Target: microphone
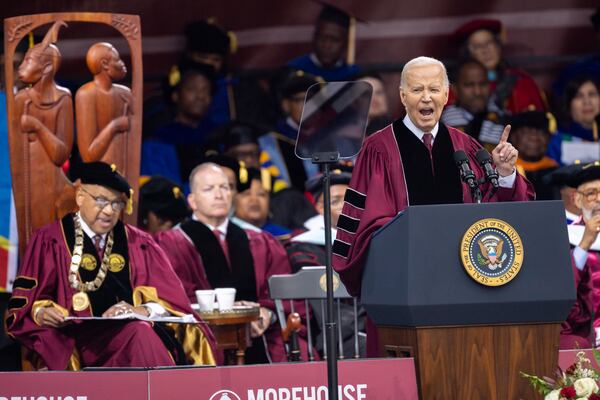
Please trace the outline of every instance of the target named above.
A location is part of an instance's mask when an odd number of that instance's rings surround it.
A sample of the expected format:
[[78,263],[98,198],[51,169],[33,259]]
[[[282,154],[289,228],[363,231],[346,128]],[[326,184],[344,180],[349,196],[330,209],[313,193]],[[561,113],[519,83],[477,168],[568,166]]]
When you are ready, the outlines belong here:
[[459,169],[462,180],[467,183],[472,190],[478,188],[478,184],[476,180],[474,172],[470,169],[469,161],[466,154],[463,150],[457,150],[453,155],[455,163]]
[[492,187],[496,190],[500,187],[498,182],[499,176],[496,170],[492,167],[491,160],[489,153],[484,148],[480,148],[475,155],[478,162],[483,167],[486,179],[488,181],[492,184]]

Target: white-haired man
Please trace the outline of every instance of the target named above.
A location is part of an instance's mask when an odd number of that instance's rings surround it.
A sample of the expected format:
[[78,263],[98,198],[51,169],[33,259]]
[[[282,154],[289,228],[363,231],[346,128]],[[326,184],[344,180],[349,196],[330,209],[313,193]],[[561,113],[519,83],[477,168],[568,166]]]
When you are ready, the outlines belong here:
[[[476,160],[475,154],[482,146],[470,136],[458,130],[439,123],[442,111],[448,99],[449,84],[445,67],[440,61],[427,57],[418,57],[408,62],[403,69],[399,91],[401,100],[406,110],[406,116],[367,138],[357,160],[349,187],[345,196],[345,203],[338,224],[337,236],[333,246],[333,263],[349,291],[359,295],[363,268],[369,242],[372,234],[409,205],[457,203],[468,203],[473,202],[469,187],[463,183],[453,159],[453,152],[463,149],[478,180],[485,175]],[[499,144],[492,153],[493,161],[500,176],[500,188],[493,197],[485,201],[526,201],[534,198],[534,191],[530,183],[516,172],[515,168],[518,152],[507,140],[510,130],[508,125],[504,130]],[[368,354],[376,356],[376,332],[372,328],[368,333]]]

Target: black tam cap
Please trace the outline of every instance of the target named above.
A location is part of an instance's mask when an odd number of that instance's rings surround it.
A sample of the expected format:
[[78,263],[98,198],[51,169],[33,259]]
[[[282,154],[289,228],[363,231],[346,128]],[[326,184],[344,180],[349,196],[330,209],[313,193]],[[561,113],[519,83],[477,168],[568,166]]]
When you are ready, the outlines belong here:
[[146,215],[150,210],[159,216],[168,218],[173,220],[178,221],[186,217],[190,214],[183,192],[180,187],[170,180],[161,176],[154,176],[140,188],[140,211],[142,215]]
[[[330,178],[330,185],[349,185],[351,178],[352,166],[339,166],[331,171]],[[315,201],[322,194],[323,190],[322,179],[323,175],[321,174],[310,179],[305,183],[305,188],[313,197]]]
[[224,127],[222,132],[224,151],[226,151],[233,147],[244,144],[251,143],[258,144],[259,131],[255,127],[249,124],[237,121],[233,121]]
[[548,185],[551,185],[559,187],[568,186],[571,178],[573,174],[581,169],[582,164],[577,162],[575,164],[569,165],[564,166],[557,169],[548,174],[543,177],[543,182]]
[[341,26],[348,29],[350,25],[350,15],[344,11],[339,8],[329,4],[325,4],[320,14],[319,13],[318,21],[322,21],[331,22]]
[[114,164],[110,165],[101,161],[95,162],[75,164],[71,169],[70,173],[72,180],[80,180],[82,184],[93,184],[103,186],[125,194],[129,199],[132,194],[132,189],[127,181],[117,170]]
[[527,111],[514,115],[511,119],[511,127],[513,131],[514,131],[520,128],[526,127],[538,129],[543,131],[546,133],[554,133],[555,129],[551,125],[555,125],[554,119],[551,115],[551,113],[549,117],[548,113],[540,111]]
[[298,93],[305,93],[311,85],[318,83],[323,81],[313,75],[306,73],[302,71],[292,71],[282,83],[279,91],[281,99],[284,99],[292,97]]
[[576,166],[578,166],[570,176],[568,182],[568,186],[576,188],[582,184],[591,181],[600,179],[600,161],[596,161],[588,164],[580,164]]
[[[261,169],[250,167],[248,168],[244,168],[240,174],[238,174],[237,191],[242,192],[249,189],[253,180],[259,181],[267,192],[271,192],[272,190],[273,180],[270,172],[266,169],[261,168]],[[243,172],[245,169],[246,173]]]
[[196,52],[218,54],[225,56],[231,52],[231,43],[229,35],[225,30],[216,24],[205,20],[201,20],[193,22],[186,26],[184,31],[187,42],[187,49]]
[[232,157],[220,154],[219,153],[210,151],[206,154],[201,163],[205,163],[210,162],[218,165],[224,167],[228,168],[234,171],[236,176],[239,176],[240,165],[238,160]]

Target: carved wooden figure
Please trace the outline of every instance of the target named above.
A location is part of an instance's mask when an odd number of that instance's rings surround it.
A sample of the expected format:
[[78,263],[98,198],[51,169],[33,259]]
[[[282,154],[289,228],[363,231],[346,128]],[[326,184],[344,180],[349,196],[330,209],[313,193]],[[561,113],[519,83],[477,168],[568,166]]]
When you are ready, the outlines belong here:
[[31,31],[46,24],[53,24],[43,41],[29,50],[18,71],[19,78],[30,86],[16,94],[8,87],[6,91],[9,120],[9,138],[11,169],[19,235],[19,248],[21,257],[32,231],[75,209],[73,187],[59,168],[70,156],[73,143],[73,107],[71,93],[55,84],[54,78],[60,64],[60,53],[55,44],[60,27],[71,21],[112,26],[126,40],[131,57],[131,90],[112,82],[123,78],[126,71],[118,54],[111,45],[102,43],[92,46],[88,55],[88,63],[95,79],[79,91],[76,98],[78,112],[82,114],[78,119],[78,145],[85,160],[100,159],[116,164],[134,189],[133,214],[124,216],[124,221],[135,224],[137,217],[137,194],[139,174],[143,80],[140,21],[138,16],[121,14],[68,12],[18,16],[4,19],[5,82],[14,82],[13,62],[17,45]]
[[127,73],[127,69],[118,52],[110,43],[96,43],[89,48],[86,58],[87,66],[94,76],[93,81],[87,83],[78,90],[76,96],[77,143],[82,159],[87,162],[100,160],[116,165],[118,170],[124,172],[127,168],[128,139],[127,134],[130,129],[130,116],[132,112],[132,95],[130,89],[125,86],[112,83],[124,78]]
[[[73,109],[71,93],[68,89],[58,86],[54,80],[57,71],[60,65],[61,57],[60,52],[55,45],[60,27],[67,25],[63,22],[58,20],[50,28],[42,42],[29,49],[18,70],[19,80],[30,86],[19,91],[15,96],[15,112],[17,119],[13,121],[19,133],[23,153],[22,166],[25,183],[25,221],[29,228],[42,226],[51,222],[74,209],[73,190],[61,167],[70,156],[73,142]],[[14,194],[19,197],[23,194]]]

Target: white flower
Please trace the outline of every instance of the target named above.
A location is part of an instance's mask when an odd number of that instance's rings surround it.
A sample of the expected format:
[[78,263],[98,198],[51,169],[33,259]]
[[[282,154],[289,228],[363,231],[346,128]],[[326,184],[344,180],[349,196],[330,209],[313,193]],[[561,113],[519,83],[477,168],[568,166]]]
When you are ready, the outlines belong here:
[[544,400],[559,400],[559,396],[560,390],[558,389],[556,390],[554,390],[547,394],[544,398]]
[[594,380],[590,378],[582,378],[575,381],[573,385],[576,391],[577,396],[582,397],[586,397],[598,391],[598,386]]

